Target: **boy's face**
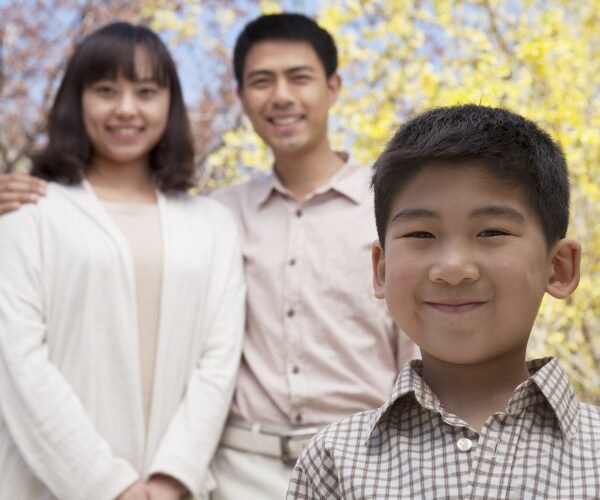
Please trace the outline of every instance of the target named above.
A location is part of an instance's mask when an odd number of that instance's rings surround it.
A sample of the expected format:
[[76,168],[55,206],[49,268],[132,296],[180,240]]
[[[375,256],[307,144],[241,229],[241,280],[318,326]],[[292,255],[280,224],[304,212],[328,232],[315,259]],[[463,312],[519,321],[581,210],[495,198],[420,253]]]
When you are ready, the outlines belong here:
[[329,109],[336,100],[340,85],[340,80],[337,74],[327,79],[322,63],[309,43],[302,42],[273,40],[256,43],[249,51],[245,61],[243,73],[243,85],[238,88],[238,93],[242,101],[244,109],[257,133],[273,151],[275,155],[306,154],[316,149],[327,141],[327,121]]
[[389,310],[397,323],[421,349],[423,356],[457,364],[474,364],[497,360],[504,356],[525,355],[527,341],[545,290],[559,298],[566,297],[577,285],[579,274],[579,245],[572,240],[562,239],[548,250],[538,217],[525,201],[521,190],[493,179],[482,167],[473,164],[462,166],[442,166],[426,167],[404,186],[392,201],[385,242],[385,251],[376,243],[373,248],[374,284],[377,297],[386,299]]

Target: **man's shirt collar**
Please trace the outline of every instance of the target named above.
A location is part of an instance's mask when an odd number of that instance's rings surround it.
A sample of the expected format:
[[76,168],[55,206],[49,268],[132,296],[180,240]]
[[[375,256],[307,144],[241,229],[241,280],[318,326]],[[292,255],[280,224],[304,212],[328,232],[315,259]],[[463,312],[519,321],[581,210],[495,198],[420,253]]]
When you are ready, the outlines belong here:
[[[307,201],[312,198],[332,190],[346,197],[356,204],[361,202],[369,188],[367,177],[363,171],[364,167],[360,166],[354,159],[344,152],[340,152],[339,154],[345,162],[342,166],[324,185],[320,186],[308,195],[303,201]],[[260,180],[257,189],[255,200],[257,208],[265,204],[272,195],[276,192],[286,197],[293,198],[292,193],[284,186],[273,168],[271,172]]]

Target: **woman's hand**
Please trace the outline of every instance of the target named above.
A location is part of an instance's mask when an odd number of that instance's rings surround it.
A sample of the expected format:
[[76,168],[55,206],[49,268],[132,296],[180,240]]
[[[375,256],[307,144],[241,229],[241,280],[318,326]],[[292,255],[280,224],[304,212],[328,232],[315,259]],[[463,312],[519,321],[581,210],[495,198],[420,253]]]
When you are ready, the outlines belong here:
[[179,500],[183,494],[184,488],[182,484],[174,478],[170,476],[162,474],[154,474],[148,481],[146,486],[150,500]]

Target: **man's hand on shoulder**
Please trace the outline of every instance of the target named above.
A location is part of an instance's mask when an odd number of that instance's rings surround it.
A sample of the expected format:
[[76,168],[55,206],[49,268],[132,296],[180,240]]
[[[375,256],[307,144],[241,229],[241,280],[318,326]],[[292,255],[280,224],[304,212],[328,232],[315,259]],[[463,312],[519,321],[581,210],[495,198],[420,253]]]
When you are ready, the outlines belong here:
[[170,476],[162,474],[156,474],[151,476],[147,483],[147,491],[151,500],[178,500],[181,498],[184,488],[182,484],[174,478]]
[[24,203],[35,203],[41,197],[45,195],[47,182],[31,175],[25,172],[15,172],[7,174],[0,174],[0,215],[16,210]]
[[116,500],[149,500],[150,498],[146,485],[142,481],[137,481],[128,488],[120,495],[118,496]]

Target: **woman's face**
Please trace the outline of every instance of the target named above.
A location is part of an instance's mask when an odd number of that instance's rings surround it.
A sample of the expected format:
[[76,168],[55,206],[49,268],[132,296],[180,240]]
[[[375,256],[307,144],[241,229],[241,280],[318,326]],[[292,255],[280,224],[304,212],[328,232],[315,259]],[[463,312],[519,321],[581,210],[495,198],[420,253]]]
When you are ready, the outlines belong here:
[[138,165],[147,166],[149,153],[160,140],[167,124],[170,102],[170,93],[168,88],[159,86],[152,72],[152,68],[146,50],[140,47],[136,49],[135,60],[136,80],[132,81],[120,75],[115,79],[106,79],[98,80],[85,89],[82,94],[82,109],[84,125],[93,150],[93,167],[109,164]]

